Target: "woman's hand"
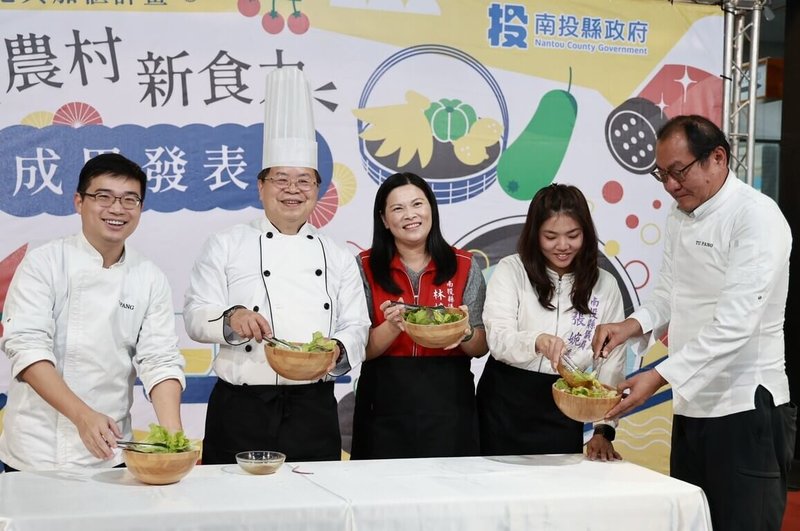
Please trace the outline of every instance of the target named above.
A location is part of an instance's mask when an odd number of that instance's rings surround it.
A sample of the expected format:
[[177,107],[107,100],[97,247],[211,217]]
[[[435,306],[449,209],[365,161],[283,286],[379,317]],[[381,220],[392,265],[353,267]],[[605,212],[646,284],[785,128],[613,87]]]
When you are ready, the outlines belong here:
[[468,306],[462,305],[457,308],[464,312],[465,316],[465,328],[461,337],[454,343],[443,348],[446,350],[450,350],[457,347],[469,339],[474,335],[473,332],[474,332],[470,324],[469,313]]
[[382,303],[380,307],[384,314],[384,320],[392,326],[400,331],[405,331],[403,315],[405,308],[403,305],[403,298],[401,297],[396,301],[401,304],[392,304],[392,301],[387,300]]
[[544,356],[549,360],[554,371],[556,371],[561,356],[566,350],[566,346],[564,342],[560,337],[544,333],[537,337],[535,346],[536,352]]

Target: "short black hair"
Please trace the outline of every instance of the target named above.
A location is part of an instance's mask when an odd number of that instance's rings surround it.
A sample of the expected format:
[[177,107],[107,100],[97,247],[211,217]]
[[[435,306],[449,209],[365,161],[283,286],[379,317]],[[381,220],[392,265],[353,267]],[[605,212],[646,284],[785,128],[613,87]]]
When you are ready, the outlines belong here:
[[145,173],[138,164],[117,153],[103,153],[92,158],[85,163],[80,173],[77,188],[77,192],[82,195],[87,191],[91,182],[95,177],[106,174],[114,176],[129,178],[137,180],[140,184],[141,193],[140,198],[143,202],[145,197],[147,177]]
[[683,133],[689,145],[689,149],[694,157],[702,162],[718,147],[722,147],[726,155],[726,162],[730,165],[730,145],[723,132],[718,126],[708,119],[699,115],[680,115],[674,117],[664,124],[658,132],[657,138],[660,141],[678,133]]

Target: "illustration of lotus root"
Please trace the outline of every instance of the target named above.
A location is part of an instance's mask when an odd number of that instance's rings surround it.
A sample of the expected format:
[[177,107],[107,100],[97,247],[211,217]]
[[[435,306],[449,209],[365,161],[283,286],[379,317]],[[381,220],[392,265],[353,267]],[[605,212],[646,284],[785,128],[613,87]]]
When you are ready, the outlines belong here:
[[425,167],[430,162],[433,152],[433,141],[430,125],[424,112],[430,107],[430,99],[410,89],[404,96],[407,103],[394,105],[353,109],[353,114],[360,120],[371,125],[359,135],[366,141],[383,141],[375,153],[378,157],[385,157],[399,151],[397,165],[403,166],[409,163],[416,153],[419,158],[420,166]]
[[456,99],[446,99],[444,98],[432,103],[425,112],[435,139],[441,142],[452,142],[465,136],[473,125],[477,120],[477,116],[473,107]]
[[641,175],[650,172],[655,164],[655,146],[657,138],[657,131],[667,121],[661,109],[654,103],[644,98],[629,98],[610,113],[605,124],[605,133],[607,146],[611,154],[618,164],[632,173]]
[[476,121],[467,134],[458,139],[453,141],[454,152],[459,161],[467,165],[474,166],[482,163],[490,157],[487,148],[498,143],[502,137],[503,133],[503,126],[496,120],[489,118],[481,118]]

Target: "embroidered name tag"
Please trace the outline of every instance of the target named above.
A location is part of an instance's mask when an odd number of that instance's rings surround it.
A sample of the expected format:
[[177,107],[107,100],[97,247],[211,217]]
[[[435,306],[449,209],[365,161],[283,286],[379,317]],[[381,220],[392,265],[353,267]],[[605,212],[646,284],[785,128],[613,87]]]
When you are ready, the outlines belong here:
[[695,241],[696,245],[699,246],[711,248],[713,248],[713,243],[706,242],[698,240]]
[[132,304],[124,303],[121,301],[119,301],[119,306],[124,309],[130,310],[134,310],[135,308],[136,307]]

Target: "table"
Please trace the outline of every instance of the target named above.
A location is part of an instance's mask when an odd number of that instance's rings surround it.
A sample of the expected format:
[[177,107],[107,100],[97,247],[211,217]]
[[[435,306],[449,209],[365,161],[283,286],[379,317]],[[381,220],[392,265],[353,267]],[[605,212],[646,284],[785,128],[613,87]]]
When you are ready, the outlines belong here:
[[711,530],[707,499],[700,488],[626,462],[592,462],[579,455],[553,455],[328,462],[286,463],[274,476],[249,476],[234,465],[198,466],[176,485],[150,486],[139,483],[124,469],[10,473],[0,475],[0,531],[77,530],[231,530],[236,529],[327,530],[438,530],[547,529],[615,531],[629,530]]

